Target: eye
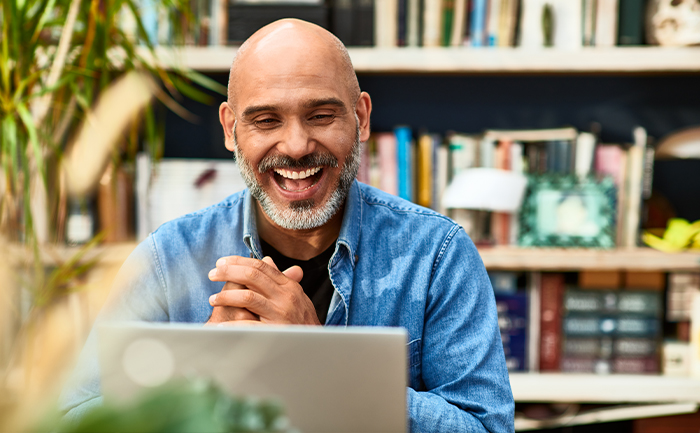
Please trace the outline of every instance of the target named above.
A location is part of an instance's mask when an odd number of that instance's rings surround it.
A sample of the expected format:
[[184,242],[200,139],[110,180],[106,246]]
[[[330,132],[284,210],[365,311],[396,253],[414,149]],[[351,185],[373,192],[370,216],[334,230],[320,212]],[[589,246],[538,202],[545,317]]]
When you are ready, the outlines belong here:
[[321,124],[326,124],[332,122],[335,116],[332,114],[314,114],[314,115],[310,117],[310,121],[314,123]]
[[268,129],[276,126],[279,124],[279,120],[275,118],[263,118],[259,119],[256,119],[254,123],[258,127],[264,129]]

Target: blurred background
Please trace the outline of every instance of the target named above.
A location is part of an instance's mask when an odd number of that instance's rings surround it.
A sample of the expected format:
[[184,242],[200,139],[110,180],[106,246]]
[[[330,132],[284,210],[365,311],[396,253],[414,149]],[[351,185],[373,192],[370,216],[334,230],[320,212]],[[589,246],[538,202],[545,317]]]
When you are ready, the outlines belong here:
[[[317,23],[335,33],[348,47],[362,89],[373,97],[372,138],[365,144],[359,180],[446,214],[464,226],[477,245],[491,277],[518,412],[517,431],[698,432],[700,414],[700,377],[700,308],[691,308],[700,290],[700,224],[700,157],[700,0],[79,0],[9,0],[0,11],[4,45],[0,55],[0,113],[2,120],[0,179],[0,288],[0,428],[8,431],[31,430],[38,413],[48,413],[123,260],[139,242],[163,222],[217,202],[244,187],[218,122],[218,105],[225,99],[228,70],[238,45],[260,27],[279,18],[294,17]],[[486,196],[505,194],[493,185],[459,180],[478,169],[506,171],[527,180],[507,210],[472,197],[476,189]],[[569,221],[587,222],[585,232]]]

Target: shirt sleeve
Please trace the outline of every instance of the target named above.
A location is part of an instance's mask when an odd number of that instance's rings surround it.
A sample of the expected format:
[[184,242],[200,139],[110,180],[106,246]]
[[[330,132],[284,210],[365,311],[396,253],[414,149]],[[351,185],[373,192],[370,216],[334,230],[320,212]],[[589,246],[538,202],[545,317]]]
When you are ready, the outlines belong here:
[[156,245],[152,234],[134,250],[127,259],[118,273],[104,307],[97,318],[82,350],[75,367],[59,398],[59,408],[65,415],[65,421],[77,421],[92,408],[102,403],[98,354],[98,325],[111,321],[168,321],[167,299],[164,281],[157,257]]
[[487,274],[476,248],[461,227],[455,226],[445,240],[436,260],[428,294],[423,337],[421,368],[422,385],[420,390],[408,389],[408,408],[411,432],[514,432],[514,404],[498,326],[495,299]]

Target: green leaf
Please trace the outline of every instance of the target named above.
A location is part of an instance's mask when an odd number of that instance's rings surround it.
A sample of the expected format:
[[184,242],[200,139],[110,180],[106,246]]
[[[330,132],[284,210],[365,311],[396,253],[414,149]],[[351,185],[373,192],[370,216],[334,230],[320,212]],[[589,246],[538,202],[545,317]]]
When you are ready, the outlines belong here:
[[188,69],[186,70],[179,71],[181,75],[189,79],[199,85],[210,90],[214,91],[223,95],[227,95],[227,87],[204,75],[198,72]]
[[46,169],[37,133],[36,125],[27,107],[23,104],[18,104],[17,109],[20,118],[23,122],[29,136],[29,140],[36,160],[36,164],[39,170],[44,186],[48,188],[47,184]]
[[19,171],[17,166],[18,160],[18,156],[17,129],[15,120],[12,115],[8,115],[3,119],[2,128],[3,139],[6,150],[5,158],[9,161],[6,161],[9,166],[5,169],[10,174],[15,187],[18,181]]
[[31,41],[33,44],[39,37],[41,32],[44,28],[47,22],[47,21],[54,9],[55,4],[55,0],[48,0],[43,7],[43,12],[40,17],[38,21],[33,35]]

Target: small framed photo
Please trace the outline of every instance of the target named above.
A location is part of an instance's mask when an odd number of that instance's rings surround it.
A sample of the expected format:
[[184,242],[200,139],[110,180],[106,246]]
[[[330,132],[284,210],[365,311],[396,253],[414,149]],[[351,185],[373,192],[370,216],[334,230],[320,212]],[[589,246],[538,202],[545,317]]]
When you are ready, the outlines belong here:
[[599,180],[588,178],[580,180],[573,176],[547,174],[530,178],[526,195],[520,215],[519,245],[529,247],[576,247],[611,248],[615,247],[616,189],[614,183],[610,178]]

